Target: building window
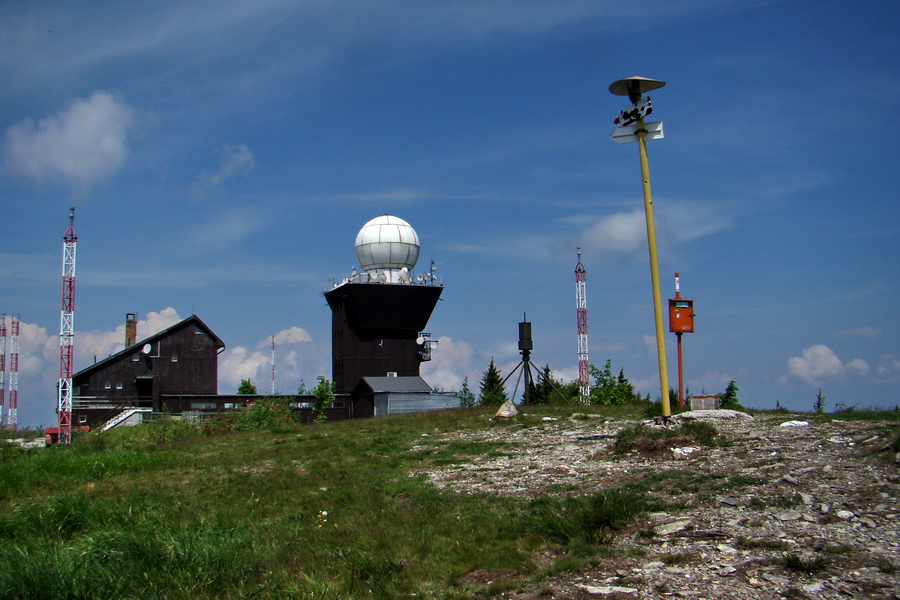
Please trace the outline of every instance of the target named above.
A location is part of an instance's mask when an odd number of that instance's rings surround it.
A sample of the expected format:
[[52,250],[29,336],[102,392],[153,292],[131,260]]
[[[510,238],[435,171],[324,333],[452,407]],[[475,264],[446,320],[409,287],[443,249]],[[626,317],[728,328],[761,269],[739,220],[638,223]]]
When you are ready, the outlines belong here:
[[104,389],[110,390],[109,389],[112,387],[110,382],[105,382],[104,385]]
[[81,414],[83,415],[78,415],[78,422],[81,424],[83,424],[87,422],[87,415]]
[[214,402],[191,402],[191,410],[215,409],[217,408],[217,404]]
[[132,363],[133,362],[137,362],[140,360],[140,356],[139,354],[135,354],[131,356]]
[[122,390],[123,388],[123,383],[121,382],[117,382],[116,385],[116,389],[118,390]]
[[171,362],[178,362],[178,357],[176,356],[172,356],[171,358]]

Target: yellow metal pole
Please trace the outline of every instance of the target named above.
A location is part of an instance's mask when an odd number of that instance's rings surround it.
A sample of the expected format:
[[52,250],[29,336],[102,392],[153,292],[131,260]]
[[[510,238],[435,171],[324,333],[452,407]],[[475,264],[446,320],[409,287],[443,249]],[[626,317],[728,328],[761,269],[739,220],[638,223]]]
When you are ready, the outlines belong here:
[[663,315],[654,217],[653,212],[650,173],[646,147],[646,132],[643,119],[638,119],[636,133],[639,147],[646,218],[654,307],[657,349],[660,377],[660,387],[663,418],[668,419],[671,414],[668,391],[668,378],[664,332],[663,327]]

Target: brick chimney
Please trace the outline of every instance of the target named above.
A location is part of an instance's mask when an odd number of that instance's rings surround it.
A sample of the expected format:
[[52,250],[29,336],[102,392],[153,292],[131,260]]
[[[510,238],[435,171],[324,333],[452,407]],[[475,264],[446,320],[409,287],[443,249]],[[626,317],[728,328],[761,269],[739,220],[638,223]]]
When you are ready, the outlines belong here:
[[125,332],[125,347],[126,349],[132,346],[136,343],[137,326],[136,313],[126,313]]

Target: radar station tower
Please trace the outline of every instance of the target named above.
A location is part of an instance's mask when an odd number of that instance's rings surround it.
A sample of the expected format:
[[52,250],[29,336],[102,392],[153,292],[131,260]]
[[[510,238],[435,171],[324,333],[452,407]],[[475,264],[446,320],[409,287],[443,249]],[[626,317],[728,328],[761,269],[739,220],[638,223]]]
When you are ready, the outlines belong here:
[[355,244],[357,258],[363,272],[358,274],[354,268],[350,275],[324,294],[332,313],[333,382],[337,393],[350,393],[363,377],[419,377],[420,363],[431,359],[431,347],[436,344],[424,330],[444,287],[435,281],[433,261],[429,273],[417,275],[411,274],[420,254],[419,238],[414,229],[404,220],[389,214],[371,219],[358,232]]

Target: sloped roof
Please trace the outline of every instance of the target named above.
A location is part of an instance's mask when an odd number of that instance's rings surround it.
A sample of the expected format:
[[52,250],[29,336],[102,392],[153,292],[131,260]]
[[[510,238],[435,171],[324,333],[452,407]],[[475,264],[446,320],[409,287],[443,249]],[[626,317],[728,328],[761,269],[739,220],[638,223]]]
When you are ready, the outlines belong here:
[[414,392],[419,393],[432,391],[432,387],[419,376],[404,376],[402,377],[363,377],[359,385],[365,385],[374,393],[381,393]]
[[193,324],[200,328],[212,338],[219,349],[224,349],[225,345],[223,341],[196,315],[191,316],[179,322],[120,351],[105,358],[74,374],[73,377],[82,375],[117,360],[123,356],[132,354],[145,344],[152,343],[165,337],[172,332]]

